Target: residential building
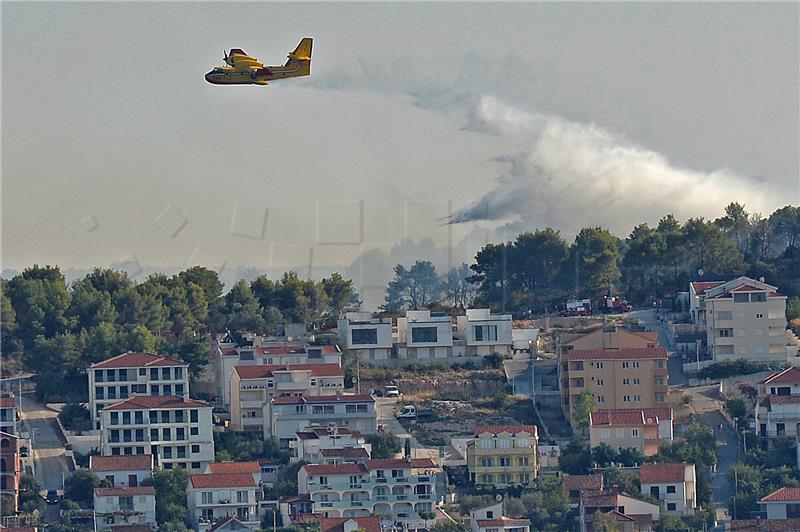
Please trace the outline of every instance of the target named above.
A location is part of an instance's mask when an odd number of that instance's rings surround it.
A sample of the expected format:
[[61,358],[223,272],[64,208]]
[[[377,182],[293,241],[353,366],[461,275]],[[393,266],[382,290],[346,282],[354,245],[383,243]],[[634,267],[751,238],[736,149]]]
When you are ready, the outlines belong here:
[[695,464],[668,463],[670,464],[642,464],[640,468],[640,482],[642,494],[648,494],[659,500],[662,511],[668,514],[674,514],[685,516],[694,514],[698,506],[696,490],[697,481],[695,468]]
[[107,481],[109,487],[136,487],[141,485],[144,480],[152,477],[153,467],[153,456],[149,454],[141,454],[137,455],[99,456],[89,455],[89,469],[95,473],[99,478]]
[[231,374],[230,391],[231,392],[231,430],[264,433],[264,406],[271,397],[275,397],[307,395],[311,396],[334,395],[344,391],[344,375],[341,367],[336,364],[300,364],[296,365],[281,365],[237,366]]
[[740,519],[732,520],[725,532],[783,532],[800,530],[800,518],[788,518],[784,520],[771,520],[760,518],[753,519]]
[[498,501],[475,509],[470,512],[470,526],[471,532],[530,532],[531,521],[527,519],[516,519],[503,516],[503,501]]
[[291,441],[295,440],[297,432],[301,432],[311,426],[334,426],[345,427],[363,434],[374,434],[377,430],[377,420],[374,397],[369,394],[338,394],[330,396],[307,396],[273,397],[264,406],[264,438],[276,437],[282,449],[288,449]]
[[762,507],[768,520],[782,520],[800,518],[800,487],[783,487],[760,499],[759,503]]
[[260,530],[260,528],[250,521],[250,523],[240,520],[234,516],[227,516],[220,519],[209,528],[209,532],[245,531],[251,531]]
[[593,530],[591,523],[596,512],[611,514],[617,522],[618,529],[627,530],[631,532],[651,532],[655,529],[655,525],[660,519],[660,509],[658,505],[640,499],[614,489],[608,492],[596,493],[582,493],[579,505],[579,518],[583,530],[584,525],[587,530]]
[[757,387],[758,393],[755,409],[755,426],[759,436],[766,439],[765,442],[768,446],[776,437],[787,436],[793,439],[800,435],[800,369],[792,365],[787,369],[773,374],[758,383]]
[[95,488],[94,493],[94,506],[96,530],[112,530],[113,525],[123,524],[128,525],[148,525],[155,528],[156,524],[155,503],[155,489],[151,486],[140,486],[136,487],[125,487]]
[[205,464],[214,460],[211,405],[203,402],[176,396],[137,396],[106,407],[102,410],[101,425],[102,456],[153,455],[155,468],[171,469],[175,467],[186,467],[199,472]]
[[616,349],[641,349],[658,347],[657,333],[652,331],[642,332],[614,326],[603,326],[587,332],[575,333],[562,333],[558,336],[556,344],[556,354],[560,357],[565,353],[575,350]]
[[602,492],[604,488],[604,477],[602,473],[598,473],[590,475],[572,475],[564,473],[562,477],[569,499],[571,508],[578,508],[583,493],[592,494],[598,494]]
[[90,366],[88,371],[89,387],[89,408],[94,418],[95,428],[100,429],[101,410],[106,407],[133,396],[177,396],[189,399],[188,363],[170,359],[150,353],[141,353],[127,352]]
[[346,453],[335,454],[331,452],[337,450],[348,451],[352,459],[363,458],[365,453],[368,459],[371,452],[371,445],[367,443],[361,432],[346,427],[326,426],[322,427],[311,427],[296,433],[296,437],[288,446],[295,451],[292,461],[302,461],[308,463],[329,463],[323,453],[327,453],[329,459],[334,460],[338,455],[344,462]]
[[649,347],[647,348],[611,348],[607,349],[569,350],[563,351],[559,360],[559,372],[562,406],[565,416],[574,425],[575,421],[572,416],[576,402],[584,391],[591,393],[597,408],[610,410],[639,408],[652,408],[666,406],[668,399],[668,382],[669,378],[667,366],[668,356],[667,351],[661,347]]
[[233,342],[227,337],[215,341],[211,347],[214,354],[214,368],[217,400],[228,406],[231,402],[230,387],[230,379],[235,367],[259,365],[278,366],[305,364],[336,364],[341,366],[341,352],[337,345],[324,345],[316,346],[305,343],[293,342],[280,342],[272,341],[263,337],[256,336],[243,345],[239,345]]
[[442,313],[432,313],[427,310],[418,310],[414,311],[407,311],[405,317],[397,318],[397,339],[396,352],[398,360],[421,363],[443,361],[453,356],[453,334],[452,319],[449,315]]
[[513,345],[512,330],[512,314],[492,314],[490,309],[466,309],[466,315],[457,317],[457,339],[465,342],[465,357],[485,356],[497,353],[504,355],[510,354]]
[[380,517],[345,517],[343,518],[324,518],[320,519],[320,532],[382,532]]
[[384,524],[406,530],[417,530],[430,527],[435,520],[436,486],[436,475],[441,473],[441,469],[429,458],[419,459],[390,459],[370,460],[356,464],[318,465],[305,465],[298,471],[298,489],[300,494],[308,494],[313,502],[312,513],[327,518],[380,516]]
[[787,296],[779,293],[777,287],[746,277],[741,277],[706,288],[699,295],[694,285],[690,285],[690,297],[697,298],[696,308],[689,307],[696,320],[705,320],[707,347],[715,362],[744,358],[753,360],[785,362],[796,358],[798,349],[787,334],[786,305]]
[[536,425],[502,425],[498,426],[476,426],[473,440],[467,443],[467,464],[471,482],[475,484],[502,487],[517,485],[526,485],[536,479],[538,468],[537,455],[538,433]]
[[257,486],[261,484],[261,477],[262,473],[261,466],[258,461],[247,461],[245,462],[213,462],[206,465],[203,471],[204,474],[239,474],[243,473],[252,475],[254,481]]
[[673,413],[671,407],[661,407],[657,408],[600,410],[590,414],[589,427],[591,448],[604,443],[616,450],[628,448],[634,448],[640,451],[646,456],[657,454],[662,443],[671,444],[673,437]]
[[18,511],[19,507],[19,488],[21,472],[21,463],[19,449],[19,441],[18,436],[0,431],[0,496],[4,508],[7,508],[14,512]]
[[257,497],[258,488],[252,474],[248,473],[213,473],[191,475],[187,484],[187,503],[189,520],[194,530],[204,532],[208,530],[222,517],[232,516],[249,526],[259,527],[259,519],[257,513]]
[[0,393],[0,431],[15,436],[19,434],[18,427],[18,418],[16,399],[13,393],[3,392],[5,393]]
[[342,319],[338,320],[338,333],[340,338],[344,343],[349,353],[353,354],[363,361],[369,363],[379,363],[390,359],[393,351],[392,318],[373,318],[371,312],[348,312]]

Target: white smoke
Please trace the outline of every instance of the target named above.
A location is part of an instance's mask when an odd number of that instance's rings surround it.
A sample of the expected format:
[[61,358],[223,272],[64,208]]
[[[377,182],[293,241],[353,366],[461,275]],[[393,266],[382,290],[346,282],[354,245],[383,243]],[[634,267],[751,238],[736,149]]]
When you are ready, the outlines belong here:
[[508,220],[530,227],[552,226],[565,232],[575,232],[585,225],[601,225],[620,235],[626,235],[634,225],[643,222],[656,223],[664,214],[673,213],[679,220],[694,216],[717,217],[723,213],[725,205],[733,201],[745,204],[750,211],[767,213],[781,204],[779,196],[764,183],[739,176],[726,169],[704,172],[672,167],[664,156],[636,145],[595,125],[573,122],[556,117],[532,113],[505,104],[493,97],[483,95],[472,110],[465,130],[502,136],[519,149],[498,157],[498,161],[509,163],[509,170],[497,178],[496,186],[470,206],[455,213],[448,220],[449,224],[483,220]]

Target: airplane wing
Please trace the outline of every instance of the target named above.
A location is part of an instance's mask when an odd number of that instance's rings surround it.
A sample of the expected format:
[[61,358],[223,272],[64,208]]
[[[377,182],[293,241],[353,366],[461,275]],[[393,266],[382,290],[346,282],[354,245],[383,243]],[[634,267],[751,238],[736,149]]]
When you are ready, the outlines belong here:
[[242,52],[238,49],[235,49],[231,51],[230,58],[232,65],[237,71],[250,72],[258,70],[264,67],[263,63],[262,63],[255,58],[247,55]]

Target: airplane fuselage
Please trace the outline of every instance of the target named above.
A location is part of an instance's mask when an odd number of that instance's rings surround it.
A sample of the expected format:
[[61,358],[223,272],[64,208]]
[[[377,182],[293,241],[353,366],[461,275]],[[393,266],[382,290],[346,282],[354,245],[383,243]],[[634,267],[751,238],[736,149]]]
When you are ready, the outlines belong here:
[[269,81],[277,80],[292,77],[308,75],[304,70],[303,65],[295,65],[268,66],[258,71],[251,72],[238,70],[230,66],[218,67],[207,73],[204,78],[210,83],[220,85],[241,84],[248,84],[267,85]]

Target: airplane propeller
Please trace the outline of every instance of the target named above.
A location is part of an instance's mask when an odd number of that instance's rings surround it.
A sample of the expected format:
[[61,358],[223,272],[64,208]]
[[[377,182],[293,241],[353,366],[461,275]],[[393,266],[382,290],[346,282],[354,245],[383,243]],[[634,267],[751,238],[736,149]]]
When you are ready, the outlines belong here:
[[228,64],[228,54],[226,50],[223,50],[224,55],[224,59],[223,57],[225,63]]

